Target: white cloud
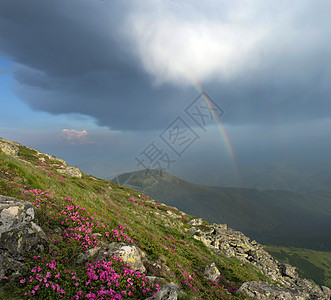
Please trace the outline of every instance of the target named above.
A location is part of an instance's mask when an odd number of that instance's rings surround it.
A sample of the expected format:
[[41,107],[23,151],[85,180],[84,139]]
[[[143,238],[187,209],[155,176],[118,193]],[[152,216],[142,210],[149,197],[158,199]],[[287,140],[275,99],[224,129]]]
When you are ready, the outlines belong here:
[[87,134],[88,136],[88,134],[87,130],[81,130],[81,131],[73,129],[63,129],[62,132],[64,137],[69,143],[73,145],[86,144],[93,144],[94,142],[88,139]]
[[[178,85],[191,83],[192,81],[205,82],[210,80],[217,81],[230,78],[243,71],[261,68],[279,48],[282,57],[288,51],[300,52],[300,45],[306,38],[304,29],[299,28],[297,22],[302,22],[301,17],[306,15],[309,10],[309,1],[275,1],[253,0],[249,1],[241,0],[234,0],[230,1],[218,0],[197,1],[193,0],[173,1],[144,1],[142,8],[133,7],[128,22],[129,35],[136,45],[136,51],[144,68],[155,80],[159,84],[170,82]],[[309,31],[307,35],[313,35]]]
[[[138,54],[146,71],[154,77],[157,83],[171,82],[177,84],[188,83],[193,80],[202,81],[217,77],[223,79],[234,75],[244,67],[251,63],[251,52],[258,44],[271,30],[274,11],[264,5],[262,1],[242,2],[235,1],[229,6],[226,1],[208,1],[204,5],[182,1],[182,5],[186,4],[185,8],[176,6],[170,2],[167,6],[164,1],[149,1],[144,10],[134,11],[131,15],[130,21],[131,36],[137,44]],[[265,12],[269,18],[266,17]]]

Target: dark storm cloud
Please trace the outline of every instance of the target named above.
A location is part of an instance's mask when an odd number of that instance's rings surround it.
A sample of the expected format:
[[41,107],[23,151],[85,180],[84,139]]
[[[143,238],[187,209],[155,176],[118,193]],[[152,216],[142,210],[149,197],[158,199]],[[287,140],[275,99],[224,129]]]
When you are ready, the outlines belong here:
[[[195,96],[187,83],[182,82],[181,74],[176,68],[183,60],[175,54],[196,49],[178,49],[173,57],[165,61],[171,68],[168,73],[161,68],[164,54],[157,44],[159,35],[153,36],[153,28],[158,28],[163,21],[152,20],[150,26],[139,33],[139,23],[127,21],[140,1],[95,1],[79,0],[46,2],[41,0],[1,0],[0,5],[0,52],[17,63],[14,69],[17,94],[33,108],[54,114],[79,113],[93,116],[97,123],[115,129],[141,130],[163,126],[183,109],[183,102]],[[283,122],[330,117],[331,106],[330,73],[331,50],[327,36],[331,27],[324,1],[316,1],[316,6],[298,4],[299,12],[287,22],[279,24],[275,21],[267,35],[260,39],[248,53],[238,72],[225,79],[220,77],[191,75],[200,79],[209,95],[222,106],[226,112],[223,121],[234,124]],[[199,61],[193,57],[189,64],[210,74],[217,71],[217,61],[211,64],[207,55]],[[175,34],[177,30],[170,17],[168,36],[172,37],[165,45],[182,37]],[[222,46],[211,31],[211,40],[207,39],[201,49]],[[153,12],[146,9],[142,15],[153,19]],[[167,74],[166,80],[160,80],[161,84],[155,84],[155,79]],[[180,11],[176,16],[183,22]],[[144,38],[152,44],[149,48]],[[151,57],[153,64],[148,64]],[[189,21],[194,25],[195,19]]]
[[124,21],[127,7],[120,1],[59,1],[47,3],[39,0],[31,1],[0,1],[0,51],[18,64],[14,69],[14,75],[17,82],[16,90],[23,100],[27,102],[32,108],[49,112],[53,114],[70,113],[80,113],[89,115],[95,118],[99,124],[121,129],[140,129],[161,125],[157,122],[167,115],[167,107],[161,107],[166,102],[174,101],[175,91],[167,87],[157,88],[153,87],[150,78],[141,68],[132,55],[129,42],[121,38],[120,33],[125,26]]

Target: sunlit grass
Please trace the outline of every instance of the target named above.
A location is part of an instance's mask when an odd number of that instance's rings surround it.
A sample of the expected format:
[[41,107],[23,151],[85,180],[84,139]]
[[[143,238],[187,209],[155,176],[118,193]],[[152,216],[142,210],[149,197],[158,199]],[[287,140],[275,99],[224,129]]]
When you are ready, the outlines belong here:
[[[75,263],[79,255],[88,249],[115,241],[123,241],[137,245],[147,254],[148,259],[156,259],[162,257],[174,276],[166,279],[179,285],[188,296],[199,295],[205,299],[226,298],[245,298],[235,293],[243,282],[255,280],[268,280],[256,267],[249,265],[244,265],[238,260],[234,258],[229,259],[224,256],[215,254],[200,242],[192,238],[186,230],[190,227],[187,223],[192,217],[161,204],[136,191],[122,187],[108,181],[96,179],[85,174],[80,178],[73,178],[57,173],[55,164],[38,160],[37,152],[20,148],[21,160],[0,153],[0,194],[11,196],[30,201],[34,204],[36,215],[36,222],[41,225],[45,232],[49,237],[49,245],[42,256],[44,261],[31,258],[27,260],[28,272],[38,265],[42,269],[56,251],[57,272],[69,271],[80,274],[79,283],[89,279],[81,271],[81,267]],[[34,281],[25,287],[17,281],[6,286],[21,295],[33,296],[46,299],[54,297],[54,290],[48,288],[43,285],[34,285]],[[214,261],[222,274],[222,279],[219,284],[207,281],[203,275],[204,267]],[[55,273],[48,275],[60,286],[58,294],[65,290],[66,294],[77,297],[79,290],[73,285],[67,285],[59,279],[54,279]],[[143,286],[137,288],[136,293],[145,293]],[[27,274],[20,277],[21,282],[28,280]],[[46,272],[42,271],[41,275],[47,281]],[[79,233],[83,231],[86,236],[80,237]],[[170,217],[168,210],[173,215],[179,218]],[[62,233],[53,230],[58,227]],[[122,292],[126,287],[121,285]]]

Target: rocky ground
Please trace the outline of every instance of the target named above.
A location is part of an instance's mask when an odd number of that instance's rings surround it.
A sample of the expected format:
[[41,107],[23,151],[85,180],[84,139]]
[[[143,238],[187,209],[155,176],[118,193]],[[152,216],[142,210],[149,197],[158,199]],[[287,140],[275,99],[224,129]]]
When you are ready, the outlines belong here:
[[[294,267],[286,264],[280,263],[263,250],[263,246],[251,240],[242,233],[229,228],[223,224],[204,225],[202,219],[193,219],[188,223],[193,226],[189,230],[195,239],[202,241],[206,246],[229,257],[234,256],[241,260],[243,264],[253,264],[257,266],[273,281],[278,282],[279,286],[266,282],[260,281],[244,283],[237,293],[244,293],[251,297],[256,297],[260,299],[330,299],[331,291],[326,287],[319,287],[306,280],[299,277]],[[38,253],[43,251],[47,238],[42,228],[34,223],[34,210],[31,203],[8,197],[0,196],[0,278],[2,278],[9,269],[18,275],[22,271],[24,264],[24,258],[22,254],[29,250]],[[83,264],[92,260],[101,260],[114,255],[131,265],[133,269],[143,273],[154,268],[159,276],[150,276],[149,281],[162,283],[162,275],[171,275],[171,271],[161,259],[152,261],[146,259],[146,255],[136,245],[116,242],[90,249],[77,260],[77,264]],[[185,295],[175,284],[163,281],[163,286],[159,292],[148,299],[177,299],[179,295]],[[204,274],[209,280],[217,281],[221,275],[215,264],[211,264],[206,267]],[[170,215],[175,215],[170,211]]]
[[240,292],[244,292],[248,295],[252,296],[256,296],[261,299],[324,299],[328,300],[331,296],[331,290],[326,286],[320,287],[305,279],[300,278],[295,268],[287,264],[280,263],[264,250],[262,245],[247,237],[242,233],[229,228],[224,224],[203,225],[203,219],[194,219],[189,222],[192,226],[189,230],[192,234],[194,238],[203,242],[208,247],[219,253],[223,253],[228,257],[234,256],[244,263],[250,263],[259,267],[267,277],[280,284],[277,286],[264,282],[250,282],[244,283],[240,289]]

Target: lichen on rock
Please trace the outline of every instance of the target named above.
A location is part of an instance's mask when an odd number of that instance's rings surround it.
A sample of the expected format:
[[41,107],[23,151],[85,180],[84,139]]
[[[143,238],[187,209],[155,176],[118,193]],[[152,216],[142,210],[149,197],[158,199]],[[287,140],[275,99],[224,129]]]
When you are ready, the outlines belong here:
[[101,249],[98,256],[97,255],[97,260],[101,260],[111,256],[115,255],[119,258],[123,259],[123,261],[129,264],[132,268],[132,269],[140,271],[143,274],[146,270],[142,261],[143,256],[144,258],[144,253],[138,249],[135,245],[123,243],[115,242],[108,244],[105,248]]
[[14,142],[8,141],[2,138],[0,138],[0,150],[6,154],[9,155],[13,156],[17,156],[18,152],[19,152],[19,148],[18,147],[20,144]]
[[32,222],[34,218],[34,210],[31,203],[19,200],[15,198],[0,195],[0,280],[8,273],[17,274],[21,272],[24,264],[24,260],[22,254],[28,251],[34,251],[39,252],[45,249],[43,245],[46,239],[46,236],[41,227]]
[[206,278],[212,281],[214,281],[218,282],[220,278],[220,272],[216,266],[215,263],[212,263],[207,266],[204,271],[204,274]]
[[79,169],[78,167],[70,166],[66,164],[64,164],[57,168],[57,171],[60,173],[73,177],[77,177],[81,178],[82,177],[82,173]]

